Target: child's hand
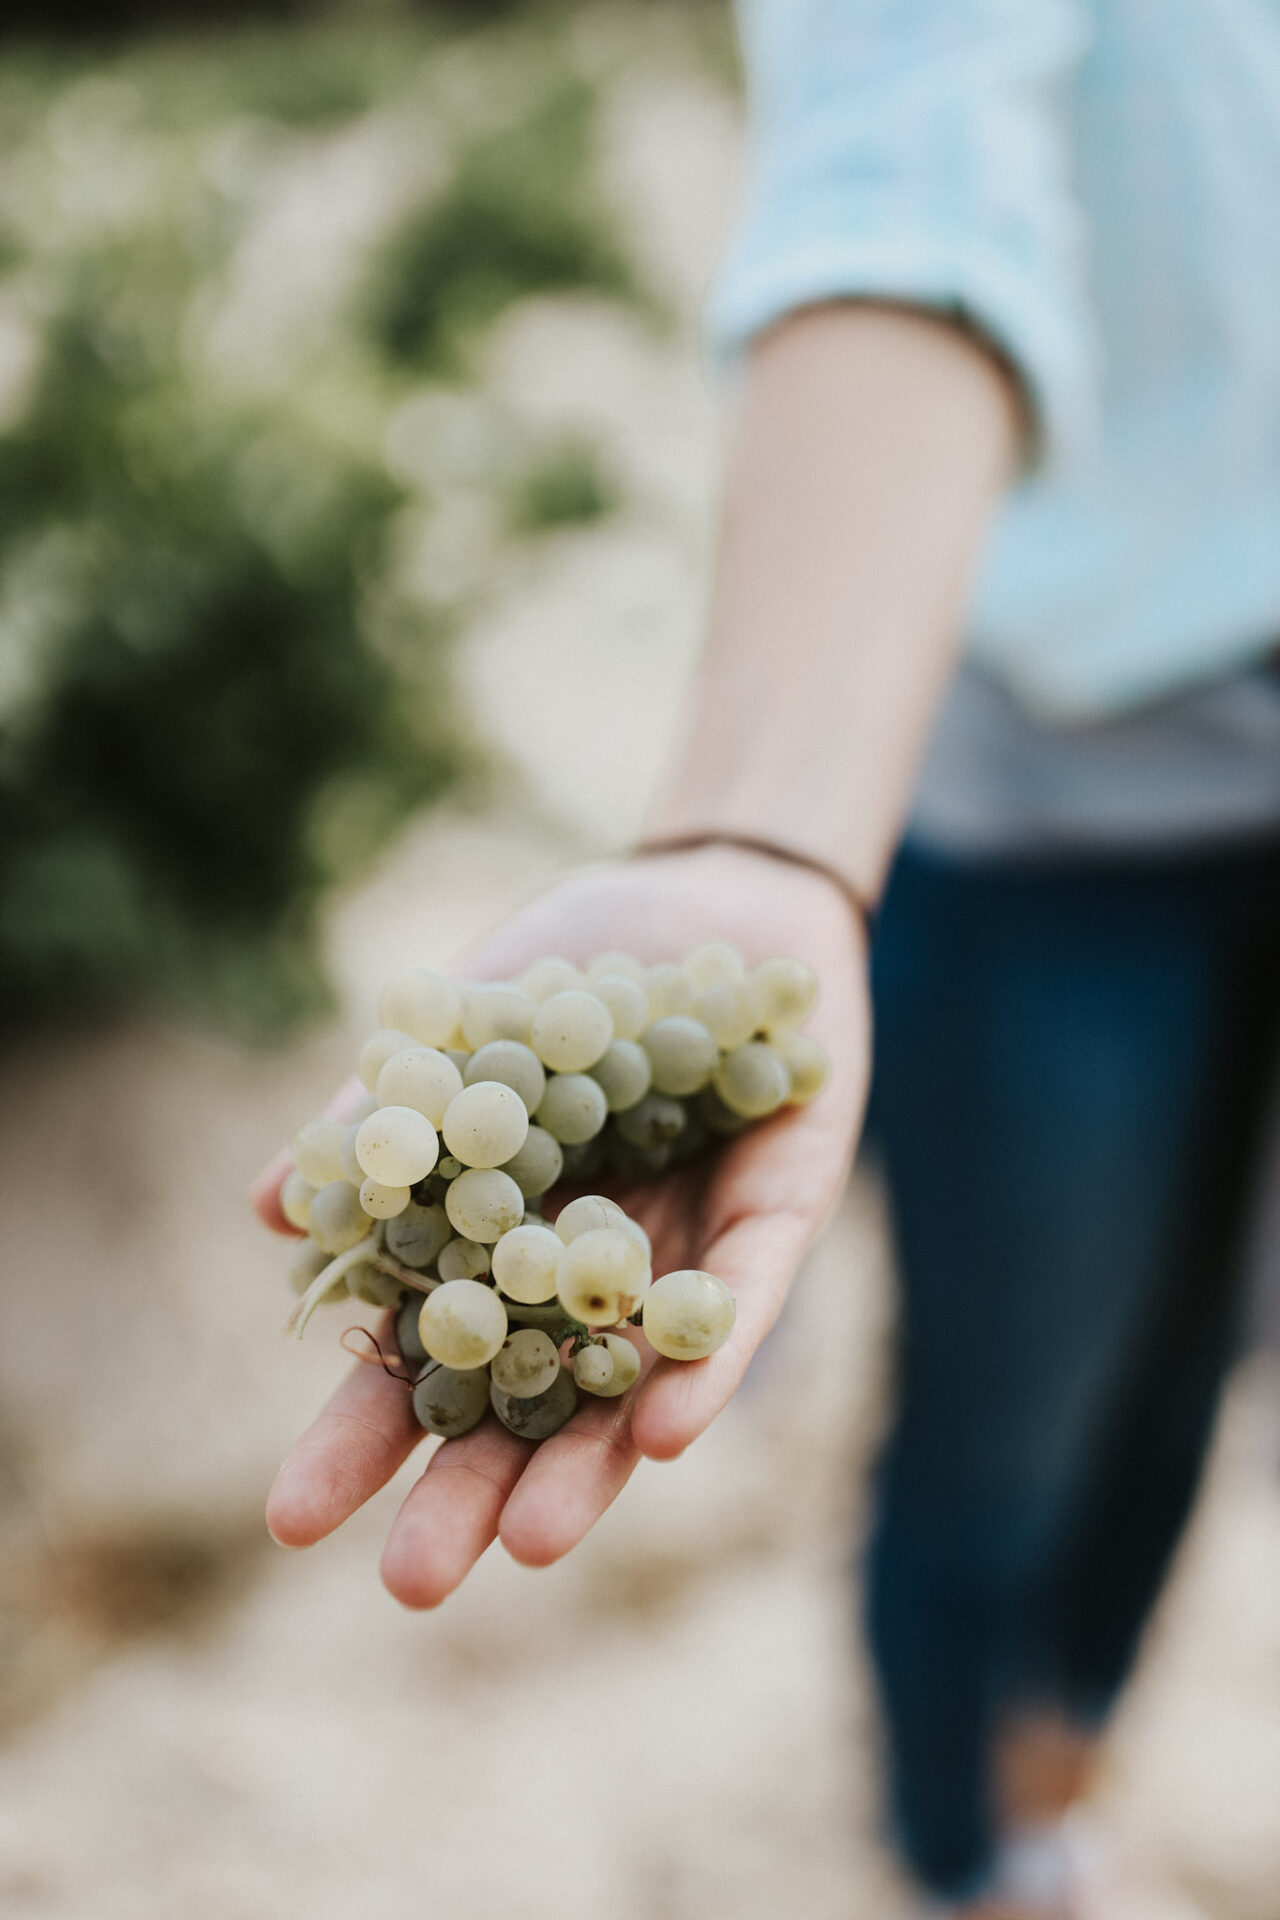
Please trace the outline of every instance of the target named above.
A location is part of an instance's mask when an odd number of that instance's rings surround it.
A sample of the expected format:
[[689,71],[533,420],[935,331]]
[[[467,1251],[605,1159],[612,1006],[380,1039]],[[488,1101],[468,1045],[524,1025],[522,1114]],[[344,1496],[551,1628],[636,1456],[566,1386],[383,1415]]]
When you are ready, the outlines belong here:
[[[652,1238],[655,1274],[692,1265],[717,1273],[737,1297],[737,1320],[728,1342],[707,1360],[687,1365],[647,1358],[639,1386],[615,1400],[587,1397],[568,1427],[536,1448],[491,1421],[435,1450],[393,1524],[381,1562],[384,1584],[406,1606],[435,1606],[455,1588],[496,1535],[520,1563],[546,1566],[574,1547],[622,1488],[640,1456],[671,1460],[705,1429],[731,1396],[781,1308],[802,1258],[840,1194],[860,1124],[869,1064],[869,1019],[863,932],[838,887],[817,873],[732,847],[642,859],[565,882],[505,924],[464,958],[470,977],[514,977],[540,955],[559,954],[582,963],[605,949],[625,949],[648,961],[667,960],[709,938],[732,941],[751,962],[781,951],[806,959],[820,976],[821,998],[810,1028],[831,1055],[831,1080],[812,1105],[789,1109],[731,1141],[703,1165],[695,1160],[624,1196]],[[308,1546],[331,1532],[385,1483],[424,1436],[405,1389],[375,1367],[357,1364],[282,1467],[267,1503],[270,1530],[283,1545]],[[286,1232],[277,1195],[291,1162],[286,1152],[254,1182],[253,1203],[268,1226]],[[362,1090],[351,1086],[333,1105],[354,1104]]]

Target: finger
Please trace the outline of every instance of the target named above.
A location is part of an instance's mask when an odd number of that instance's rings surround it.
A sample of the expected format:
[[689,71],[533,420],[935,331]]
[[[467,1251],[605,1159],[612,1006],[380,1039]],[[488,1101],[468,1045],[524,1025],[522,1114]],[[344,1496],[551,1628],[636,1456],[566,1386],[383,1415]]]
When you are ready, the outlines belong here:
[[493,1420],[486,1420],[479,1428],[440,1447],[403,1504],[388,1537],[381,1564],[382,1579],[390,1594],[405,1606],[421,1610],[438,1606],[459,1584],[497,1535],[501,1513],[535,1449],[533,1443],[517,1438]]
[[662,1361],[639,1390],[631,1426],[640,1453],[655,1460],[673,1459],[704,1431],[736,1391],[755,1352],[775,1322],[812,1234],[812,1223],[807,1213],[777,1212],[749,1215],[730,1225],[707,1247],[705,1266],[723,1280],[734,1295],[737,1311],[733,1329],[724,1345],[704,1360],[692,1362]]
[[[250,1204],[264,1224],[272,1231],[297,1238],[300,1230],[286,1220],[280,1208],[280,1191],[284,1180],[294,1168],[294,1159],[288,1148],[279,1151],[253,1180],[249,1188]],[[354,1078],[342,1086],[324,1110],[327,1117],[345,1119],[354,1109],[367,1091],[359,1080]]]
[[371,1365],[358,1364],[344,1380],[280,1469],[267,1501],[267,1526],[278,1543],[291,1547],[309,1546],[333,1531],[390,1479],[423,1436],[405,1386]]
[[533,1567],[549,1566],[576,1546],[622,1490],[640,1460],[631,1429],[632,1392],[609,1400],[584,1395],[578,1412],[568,1427],[541,1445],[521,1477],[500,1517],[500,1536],[504,1547],[519,1563]]

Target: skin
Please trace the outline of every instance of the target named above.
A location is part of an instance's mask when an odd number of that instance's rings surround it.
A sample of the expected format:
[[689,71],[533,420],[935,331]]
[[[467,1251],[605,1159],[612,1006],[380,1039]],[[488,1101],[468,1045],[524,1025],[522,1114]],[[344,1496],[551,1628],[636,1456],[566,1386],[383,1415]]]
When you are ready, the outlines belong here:
[[[802,312],[765,337],[752,354],[727,476],[724,530],[703,667],[690,704],[688,740],[662,782],[652,832],[709,836],[700,850],[639,858],[565,880],[458,961],[471,977],[508,977],[548,952],[580,961],[611,947],[657,962],[715,937],[736,943],[750,962],[780,951],[805,957],[823,982],[812,1030],[831,1056],[832,1080],[817,1100],[752,1129],[704,1166],[686,1166],[622,1198],[654,1239],[655,1272],[696,1265],[717,1273],[735,1294],[739,1317],[727,1345],[703,1362],[647,1361],[640,1385],[620,1400],[589,1400],[568,1428],[537,1449],[489,1424],[433,1453],[393,1524],[381,1564],[385,1585],[407,1607],[433,1607],[451,1593],[495,1537],[524,1565],[546,1566],[571,1549],[618,1494],[640,1457],[675,1459],[730,1399],[843,1188],[861,1122],[870,1061],[865,926],[838,880],[782,859],[715,842],[716,834],[746,834],[779,842],[835,870],[866,901],[875,897],[899,834],[923,740],[957,645],[965,590],[986,524],[1016,458],[1021,426],[1018,402],[997,362],[967,335],[919,313],[847,304]],[[421,1439],[403,1391],[375,1369],[357,1366],[286,1461],[269,1498],[268,1525],[282,1545],[306,1547],[332,1531],[389,1479]],[[268,1225],[285,1232],[277,1195],[290,1159],[282,1153],[254,1183],[253,1202]]]

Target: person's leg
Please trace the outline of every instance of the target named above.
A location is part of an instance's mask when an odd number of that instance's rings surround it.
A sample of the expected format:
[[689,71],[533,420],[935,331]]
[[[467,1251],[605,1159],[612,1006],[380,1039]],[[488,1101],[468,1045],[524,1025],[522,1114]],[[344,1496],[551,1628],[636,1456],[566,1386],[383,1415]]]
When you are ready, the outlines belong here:
[[[993,1847],[990,1751],[999,1715],[1026,1680],[1026,1622],[1073,1515],[1080,1516],[1136,1369],[1175,1296],[1220,1284],[1220,1255],[1239,1209],[1240,1185],[1207,1193],[1198,1175],[1208,1152],[1232,1168],[1246,1162],[1265,1065],[1264,1006],[1242,990],[1256,942],[1255,888],[1239,862],[1059,872],[945,863],[904,854],[887,895],[875,952],[877,1051],[872,1128],[883,1154],[898,1235],[903,1294],[899,1415],[881,1465],[879,1513],[870,1558],[869,1627],[885,1705],[895,1818],[907,1856],[928,1885],[956,1896],[981,1884]],[[1127,1569],[1122,1584],[1144,1614],[1156,1576]],[[1181,1447],[1193,1482],[1207,1418]],[[1187,1501],[1163,1514],[1161,1567]],[[1223,1352],[1208,1365],[1216,1388]]]

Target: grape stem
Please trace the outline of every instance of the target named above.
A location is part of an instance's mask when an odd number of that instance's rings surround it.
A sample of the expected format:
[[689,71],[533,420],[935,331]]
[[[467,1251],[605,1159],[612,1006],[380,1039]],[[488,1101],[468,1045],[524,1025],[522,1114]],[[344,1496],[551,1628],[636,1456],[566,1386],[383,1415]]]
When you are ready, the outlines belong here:
[[368,1237],[332,1260],[319,1272],[298,1301],[283,1330],[285,1335],[300,1340],[312,1314],[334,1283],[362,1261],[380,1256],[376,1233],[371,1233]]
[[426,1275],[406,1266],[386,1251],[384,1247],[371,1257],[370,1264],[398,1280],[403,1284],[424,1293],[429,1293],[442,1283],[437,1278]]

